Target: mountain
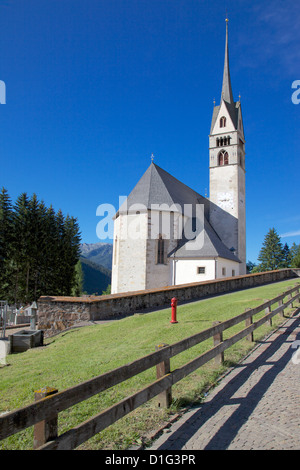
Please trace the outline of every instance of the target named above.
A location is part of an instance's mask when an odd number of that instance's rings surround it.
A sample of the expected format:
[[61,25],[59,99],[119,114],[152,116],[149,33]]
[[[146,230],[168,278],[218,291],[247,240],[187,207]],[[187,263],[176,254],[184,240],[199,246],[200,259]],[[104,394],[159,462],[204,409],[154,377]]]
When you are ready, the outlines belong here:
[[92,243],[90,244],[84,243],[80,245],[81,253],[82,257],[86,259],[91,261],[97,265],[103,266],[111,271],[112,267],[112,261],[113,245],[109,243]]
[[83,290],[86,294],[90,295],[95,294],[101,295],[104,290],[111,284],[111,271],[103,266],[95,263],[83,257],[80,257],[82,267],[83,275]]

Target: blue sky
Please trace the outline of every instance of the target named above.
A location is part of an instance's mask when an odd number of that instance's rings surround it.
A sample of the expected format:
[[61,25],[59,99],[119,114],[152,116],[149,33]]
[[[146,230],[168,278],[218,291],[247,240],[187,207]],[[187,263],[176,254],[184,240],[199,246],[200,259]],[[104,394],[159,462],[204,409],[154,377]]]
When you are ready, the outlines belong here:
[[225,35],[225,13],[228,9],[231,78],[235,100],[241,94],[246,142],[247,259],[255,262],[266,232],[274,226],[285,244],[300,243],[299,185],[299,128],[300,106],[292,103],[292,83],[300,78],[300,3],[289,0],[245,1],[153,0],[0,0],[0,79],[6,83],[6,104],[0,107],[0,186],[5,186],[14,202],[20,193],[37,194],[46,204],[78,218],[83,242],[98,243],[96,209],[101,204],[111,204],[118,209],[119,196],[128,195],[150,164],[152,152],[157,164],[177,178],[203,195],[209,190],[208,140],[214,97],[219,104],[221,92]]

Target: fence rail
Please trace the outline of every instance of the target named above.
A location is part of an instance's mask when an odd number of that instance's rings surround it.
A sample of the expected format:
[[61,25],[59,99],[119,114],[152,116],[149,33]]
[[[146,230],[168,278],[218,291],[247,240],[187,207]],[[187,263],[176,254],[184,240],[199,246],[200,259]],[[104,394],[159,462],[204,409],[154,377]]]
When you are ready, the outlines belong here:
[[[244,312],[228,320],[215,324],[211,327],[196,334],[171,345],[159,345],[155,352],[115,369],[60,392],[54,389],[44,389],[36,393],[36,402],[0,417],[0,440],[34,425],[35,426],[34,449],[45,450],[74,449],[93,436],[154,397],[160,394],[160,402],[168,407],[171,399],[171,387],[176,383],[200,367],[214,358],[222,362],[224,351],[245,337],[253,341],[253,332],[267,321],[271,323],[273,317],[278,314],[284,317],[284,310],[299,298],[300,283],[294,287],[274,298],[252,309],[248,309]],[[116,404],[61,435],[57,437],[57,419],[58,413],[118,384],[154,366],[157,370],[157,380],[143,389]],[[212,337],[214,341],[214,347],[174,371],[170,372],[170,358]],[[222,332],[244,321],[247,327],[224,341]],[[264,316],[253,323],[253,316],[264,311]],[[278,307],[272,310],[271,306],[277,303]],[[286,296],[288,301],[283,302]]]

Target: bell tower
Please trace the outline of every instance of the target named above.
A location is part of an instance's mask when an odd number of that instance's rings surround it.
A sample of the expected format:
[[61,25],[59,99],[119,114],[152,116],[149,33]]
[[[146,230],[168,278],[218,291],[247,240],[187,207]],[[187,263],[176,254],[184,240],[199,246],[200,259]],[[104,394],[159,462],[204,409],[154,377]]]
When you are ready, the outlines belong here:
[[240,96],[238,101],[234,102],[232,90],[229,66],[228,27],[228,20],[226,17],[226,31],[225,54],[222,89],[220,105],[214,106],[209,141],[210,194],[210,222],[225,245],[234,252],[241,262],[240,267],[240,274],[246,274],[246,229],[245,206],[245,141]]

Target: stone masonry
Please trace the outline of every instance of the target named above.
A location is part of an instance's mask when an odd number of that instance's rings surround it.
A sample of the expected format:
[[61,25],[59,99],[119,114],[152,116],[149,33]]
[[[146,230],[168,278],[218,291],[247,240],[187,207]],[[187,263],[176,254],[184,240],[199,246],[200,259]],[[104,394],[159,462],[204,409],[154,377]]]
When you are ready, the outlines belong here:
[[284,269],[273,271],[224,279],[188,284],[157,289],[102,296],[70,297],[60,297],[42,296],[38,302],[38,328],[44,330],[45,337],[52,335],[67,328],[73,327],[82,322],[115,319],[138,312],[147,311],[170,306],[171,298],[176,297],[179,303],[239,290],[294,278],[300,275],[300,269]]

